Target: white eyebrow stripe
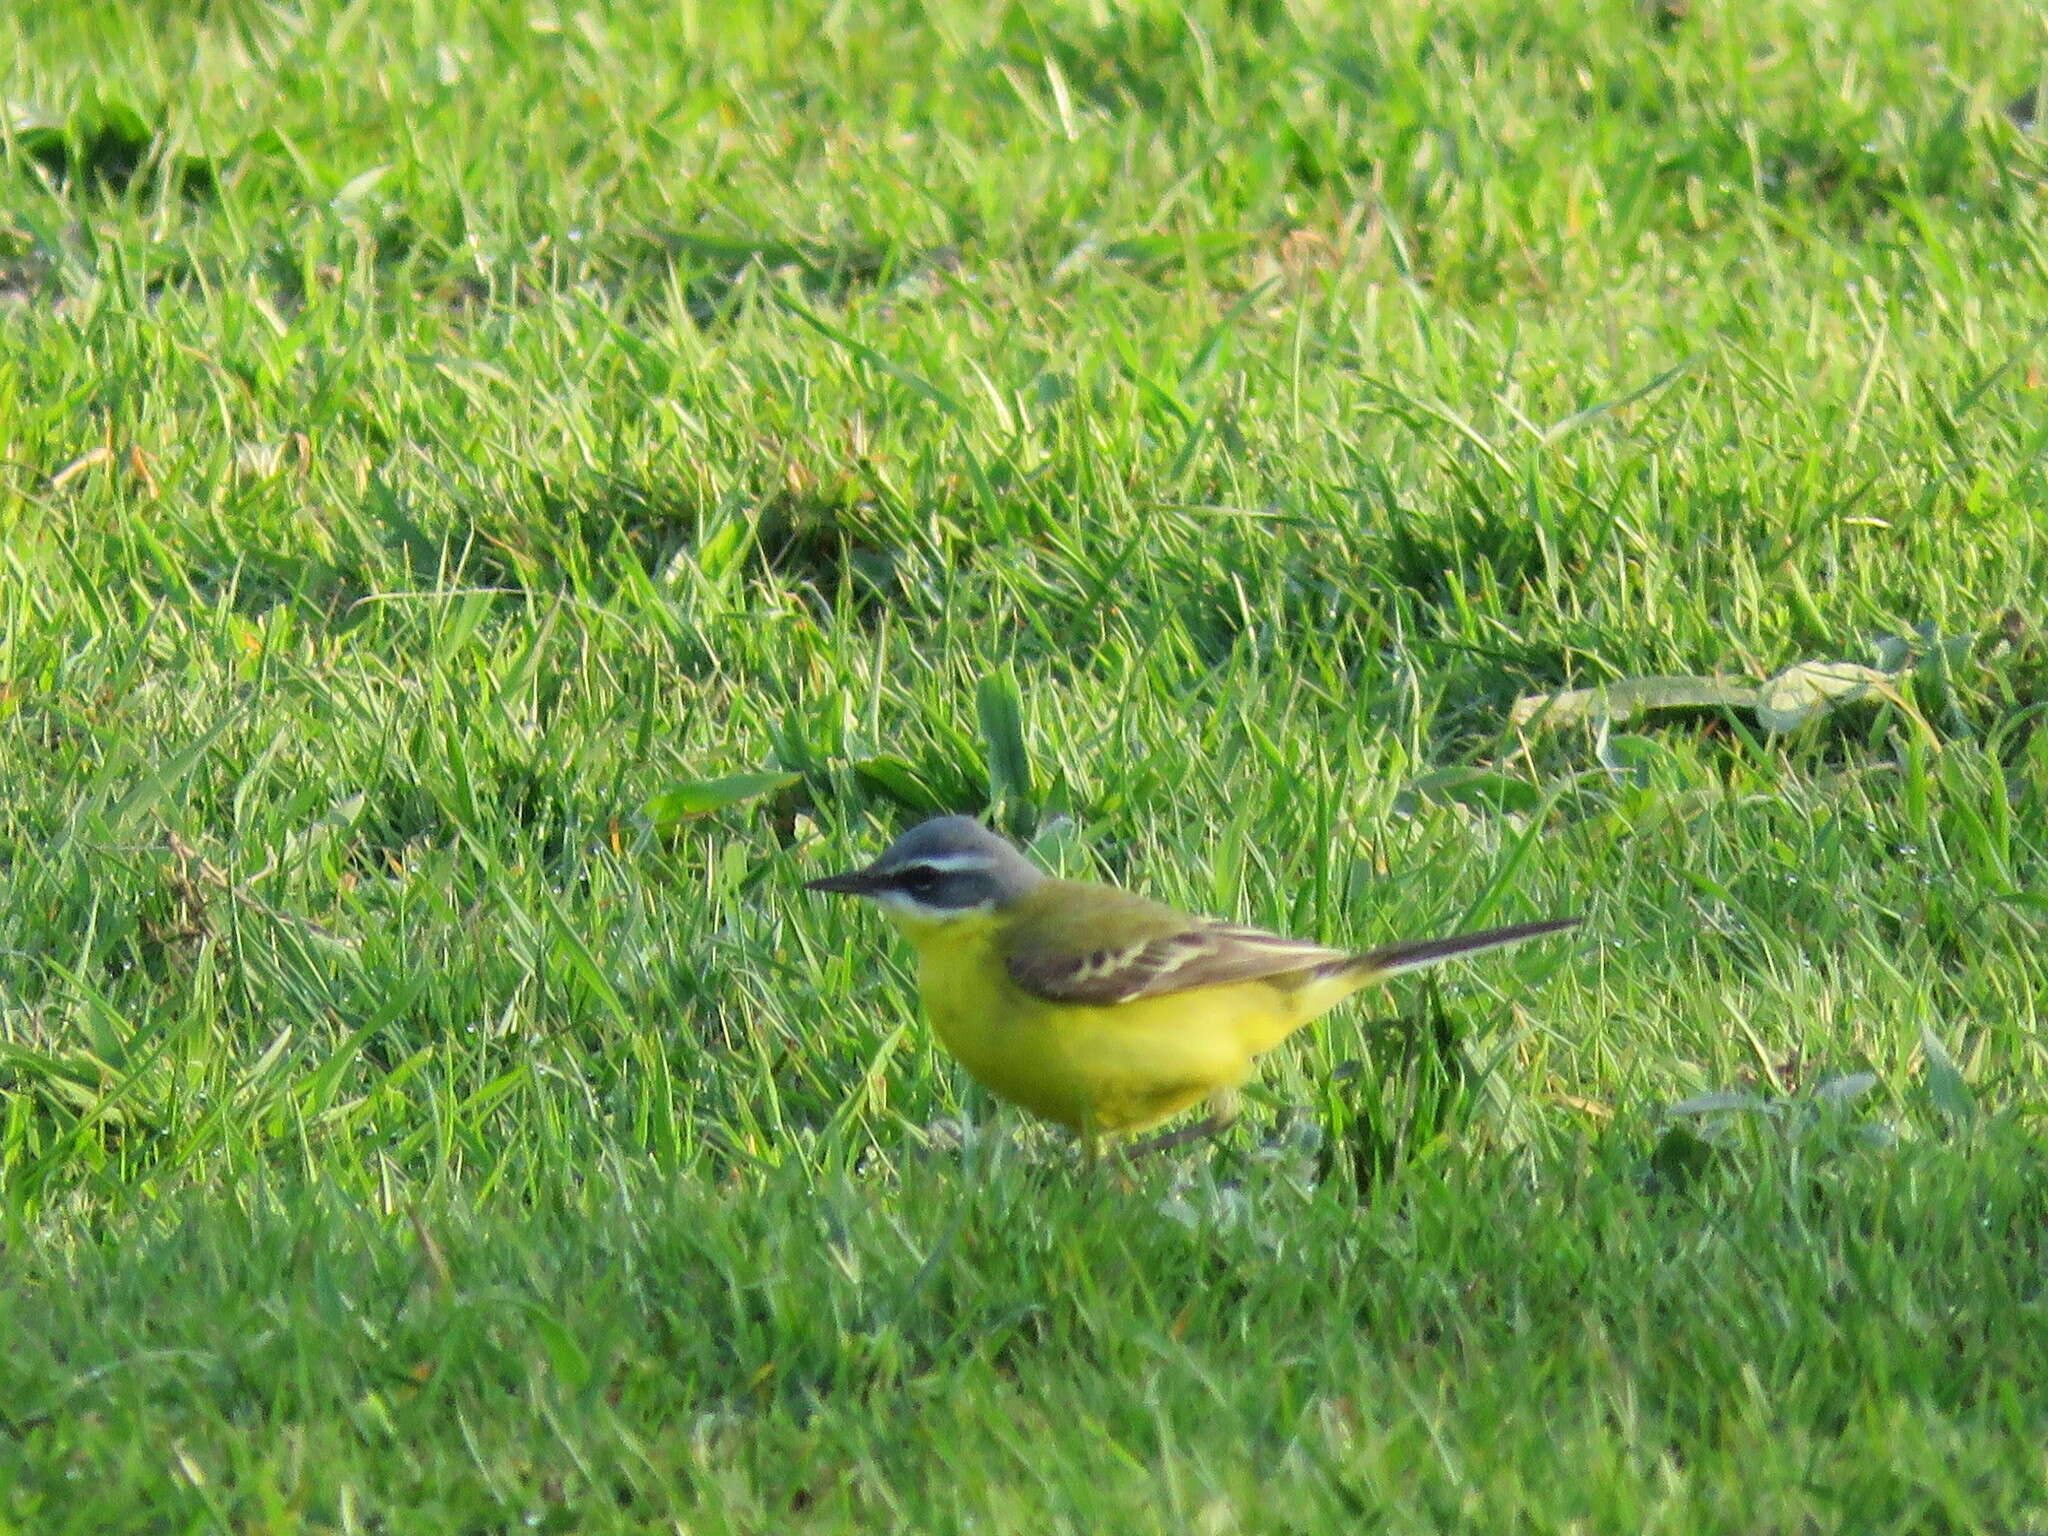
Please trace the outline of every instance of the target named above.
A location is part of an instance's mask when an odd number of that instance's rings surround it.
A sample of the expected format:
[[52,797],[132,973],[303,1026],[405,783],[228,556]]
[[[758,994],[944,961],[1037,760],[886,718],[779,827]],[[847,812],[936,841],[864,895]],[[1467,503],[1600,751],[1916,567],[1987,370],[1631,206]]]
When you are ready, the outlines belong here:
[[891,875],[914,869],[928,869],[940,872],[953,872],[965,870],[987,870],[991,865],[986,856],[975,853],[956,854],[913,858],[885,872]]

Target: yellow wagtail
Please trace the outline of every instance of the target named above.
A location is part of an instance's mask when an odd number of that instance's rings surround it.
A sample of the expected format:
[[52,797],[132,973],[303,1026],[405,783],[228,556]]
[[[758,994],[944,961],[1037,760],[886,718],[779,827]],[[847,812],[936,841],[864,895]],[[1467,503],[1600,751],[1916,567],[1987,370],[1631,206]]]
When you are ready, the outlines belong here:
[[1201,1122],[1154,1144],[1205,1134],[1230,1120],[1236,1090],[1260,1056],[1359,988],[1395,974],[1573,927],[1579,919],[1539,921],[1355,953],[1179,912],[1114,886],[1051,879],[1014,847],[966,816],[929,819],[903,834],[868,868],[806,882],[809,889],[872,898],[917,950],[923,1001],[940,1040],[974,1077],[999,1096],[1075,1131],[1092,1153],[1101,1137],[1149,1129],[1203,1100],[1212,1112]]

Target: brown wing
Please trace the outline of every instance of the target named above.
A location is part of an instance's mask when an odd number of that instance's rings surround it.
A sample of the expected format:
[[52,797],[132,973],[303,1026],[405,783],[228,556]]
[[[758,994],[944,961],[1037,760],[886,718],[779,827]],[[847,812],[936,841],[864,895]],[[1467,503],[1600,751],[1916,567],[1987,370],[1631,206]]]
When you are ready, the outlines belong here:
[[1283,974],[1351,959],[1347,952],[1254,929],[1209,921],[1182,919],[1175,930],[1093,950],[1075,951],[1027,944],[1018,946],[1005,958],[1009,974],[1020,987],[1050,1001],[1102,1006]]

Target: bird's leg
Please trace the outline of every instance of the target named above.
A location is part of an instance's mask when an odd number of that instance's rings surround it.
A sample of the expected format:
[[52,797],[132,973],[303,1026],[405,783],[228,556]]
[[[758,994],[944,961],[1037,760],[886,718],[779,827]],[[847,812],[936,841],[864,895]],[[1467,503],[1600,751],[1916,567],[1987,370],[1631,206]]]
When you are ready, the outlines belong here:
[[1234,1123],[1240,1108],[1237,1093],[1232,1089],[1222,1089],[1211,1095],[1206,1102],[1207,1112],[1198,1120],[1187,1125],[1140,1140],[1124,1149],[1124,1158],[1133,1160],[1213,1136]]
[[1074,1130],[1082,1152],[1084,1168],[1092,1177],[1101,1166],[1105,1147],[1104,1134],[1095,1123],[1093,1113],[1085,1111],[1083,1122]]

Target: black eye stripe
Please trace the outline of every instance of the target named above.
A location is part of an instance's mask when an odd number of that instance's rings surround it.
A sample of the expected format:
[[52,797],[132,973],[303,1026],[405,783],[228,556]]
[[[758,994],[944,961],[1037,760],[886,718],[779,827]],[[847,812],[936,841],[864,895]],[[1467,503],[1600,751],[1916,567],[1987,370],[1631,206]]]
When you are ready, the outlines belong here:
[[944,866],[913,862],[895,867],[882,876],[881,888],[904,896],[929,909],[958,912],[994,902],[999,894],[994,880],[986,870]]

